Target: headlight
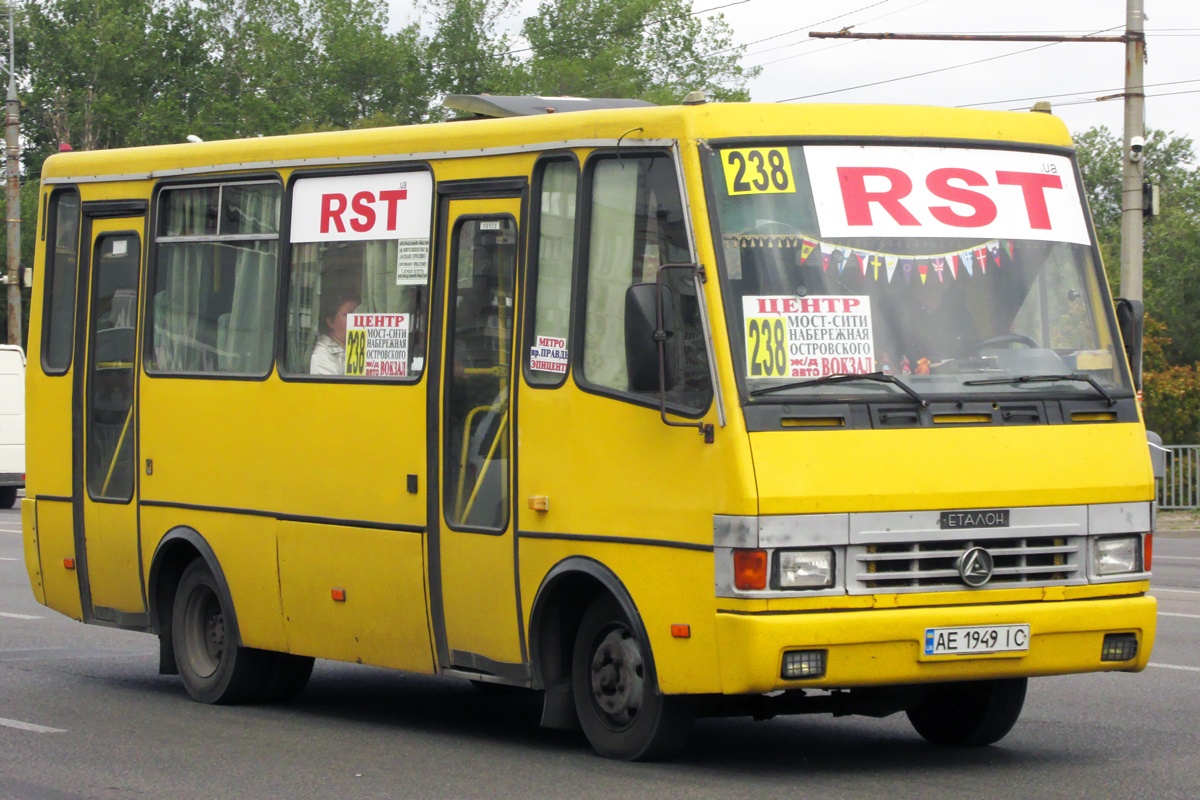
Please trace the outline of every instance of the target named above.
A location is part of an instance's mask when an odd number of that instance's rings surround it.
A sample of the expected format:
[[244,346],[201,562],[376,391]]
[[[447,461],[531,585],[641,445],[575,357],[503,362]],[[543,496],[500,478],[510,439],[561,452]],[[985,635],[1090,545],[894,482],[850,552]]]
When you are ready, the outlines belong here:
[[797,589],[829,587],[834,585],[834,553],[830,550],[778,550],[777,554],[779,589]]
[[1102,576],[1126,573],[1142,572],[1140,560],[1140,536],[1115,537],[1099,539],[1094,542],[1094,551],[1096,574]]

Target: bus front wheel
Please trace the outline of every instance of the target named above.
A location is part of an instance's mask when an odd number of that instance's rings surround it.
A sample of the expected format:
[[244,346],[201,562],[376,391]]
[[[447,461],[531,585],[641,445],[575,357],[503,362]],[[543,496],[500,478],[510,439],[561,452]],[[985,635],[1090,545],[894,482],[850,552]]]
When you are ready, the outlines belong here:
[[661,695],[658,691],[647,642],[642,641],[615,600],[605,595],[593,602],[582,618],[574,646],[572,662],[572,691],[581,726],[592,747],[604,757],[622,760],[648,760],[666,758],[678,752],[686,742],[694,717],[694,706],[687,697]]
[[943,684],[931,687],[929,693],[921,703],[907,711],[908,718],[918,733],[931,744],[955,747],[979,747],[992,744],[1003,738],[1015,724],[1022,710],[1027,688],[1027,678],[1007,679]]
[[224,607],[215,577],[204,560],[196,558],[183,572],[175,594],[172,617],[172,636],[174,653],[181,678],[189,695],[196,701],[209,704],[232,704],[255,699],[263,686],[269,665],[268,653],[236,645],[231,628],[233,609]]

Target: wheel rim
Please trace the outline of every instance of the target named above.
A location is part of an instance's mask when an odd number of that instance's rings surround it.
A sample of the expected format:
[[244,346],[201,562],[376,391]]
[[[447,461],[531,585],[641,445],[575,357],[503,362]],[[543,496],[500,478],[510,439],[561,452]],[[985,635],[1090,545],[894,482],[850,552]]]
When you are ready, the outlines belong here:
[[193,588],[186,601],[183,619],[184,624],[185,658],[188,669],[200,678],[208,678],[219,668],[225,649],[225,622],[219,599],[211,587],[201,584]]
[[633,724],[643,704],[645,695],[644,660],[636,638],[628,628],[622,625],[611,629],[599,640],[594,650],[589,669],[592,700],[601,718],[607,726],[615,730],[626,728]]

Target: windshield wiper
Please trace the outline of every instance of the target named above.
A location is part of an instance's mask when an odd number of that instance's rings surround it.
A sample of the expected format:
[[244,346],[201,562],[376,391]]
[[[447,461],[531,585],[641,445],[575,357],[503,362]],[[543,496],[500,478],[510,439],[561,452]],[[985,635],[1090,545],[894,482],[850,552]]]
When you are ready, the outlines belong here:
[[1057,375],[1031,375],[984,379],[964,381],[964,385],[978,386],[983,385],[1010,384],[1041,383],[1063,381],[1085,382],[1091,385],[1105,400],[1110,407],[1116,405],[1116,400],[1091,376],[1083,374],[1061,374]]
[[803,381],[795,382],[754,390],[748,394],[752,397],[770,393],[819,385],[825,385],[845,383],[862,380],[895,385],[919,403],[923,407],[928,407],[928,401],[918,393],[906,384],[892,375],[880,372],[861,374],[834,374]]

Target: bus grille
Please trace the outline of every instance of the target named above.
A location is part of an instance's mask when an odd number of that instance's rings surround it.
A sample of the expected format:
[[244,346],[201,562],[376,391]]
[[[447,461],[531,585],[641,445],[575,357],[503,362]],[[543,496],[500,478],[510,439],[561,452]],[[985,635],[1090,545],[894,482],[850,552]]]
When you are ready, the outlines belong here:
[[966,588],[957,568],[957,560],[972,547],[983,547],[992,557],[994,565],[993,578],[982,588],[1008,588],[1021,585],[1086,584],[1084,537],[1027,537],[1023,538],[891,543],[849,547],[847,583],[850,593],[867,593],[883,591],[915,591]]

